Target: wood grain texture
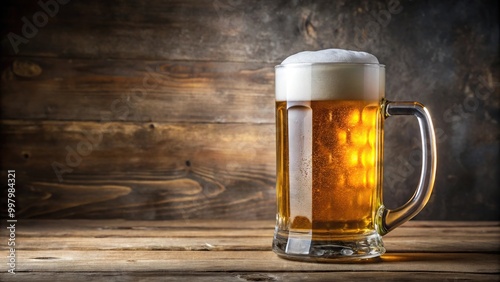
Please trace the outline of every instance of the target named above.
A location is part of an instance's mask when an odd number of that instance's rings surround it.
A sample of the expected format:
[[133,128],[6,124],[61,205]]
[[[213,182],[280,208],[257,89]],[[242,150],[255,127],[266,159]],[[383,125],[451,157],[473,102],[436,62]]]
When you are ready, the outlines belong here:
[[265,273],[253,272],[200,272],[196,273],[176,272],[155,271],[141,272],[116,272],[110,271],[105,273],[99,272],[85,272],[59,272],[56,274],[49,272],[21,272],[12,277],[7,276],[2,273],[0,277],[4,277],[10,281],[38,281],[42,282],[67,281],[108,281],[112,282],[131,281],[170,281],[174,282],[183,281],[197,281],[201,282],[226,281],[284,281],[289,282],[316,281],[320,282],[329,281],[427,281],[458,281],[462,280],[467,281],[498,281],[498,275],[492,274],[461,273],[447,272],[420,272],[408,271],[403,273],[399,272],[375,272],[371,271],[355,272],[350,271],[344,272],[340,271],[334,272],[298,272],[294,271],[286,272],[269,272]]
[[[152,61],[72,59],[38,58],[10,59],[4,58],[1,91],[2,119],[19,119],[93,121],[169,122],[262,123],[274,123],[274,69],[272,64],[258,63],[206,62],[192,61]],[[35,66],[42,72],[28,79],[22,75]]]
[[[19,45],[19,55],[79,58],[115,58],[189,60],[208,60],[274,62],[281,60],[288,54],[307,49],[343,44],[354,35],[354,23],[364,21],[364,17],[357,11],[359,3],[319,1],[313,5],[303,2],[288,3],[284,1],[255,1],[250,5],[241,1],[228,0],[212,1],[152,1],[144,3],[114,0],[106,2],[94,1],[82,3],[74,1],[60,7],[59,11],[28,43]],[[7,31],[22,34],[22,16],[30,17],[40,8],[32,1],[11,1],[2,19]],[[3,36],[2,49],[9,54],[14,54],[14,50],[7,38]],[[328,11],[336,11],[350,16],[316,17],[317,14],[332,14]],[[383,7],[383,3],[376,3],[373,8]]]
[[[1,57],[0,116],[2,120],[1,170],[16,168],[19,176],[22,217],[51,218],[118,218],[149,219],[209,217],[251,219],[273,217],[274,154],[273,131],[273,66],[289,55],[301,51],[336,47],[370,52],[376,55],[387,70],[387,99],[423,102],[431,112],[438,135],[438,172],[433,197],[416,219],[498,220],[499,109],[498,2],[494,0],[441,2],[400,0],[398,8],[387,16],[389,0],[319,1],[254,1],[250,3],[238,0],[136,1],[71,1],[63,6],[15,50],[7,35],[14,33],[23,37],[23,26],[42,10],[37,1],[6,0],[0,10]],[[400,118],[385,124],[385,198],[388,207],[397,207],[410,197],[418,180],[419,164],[414,157],[420,145],[416,120]],[[95,133],[106,132],[101,145],[64,175],[64,183],[60,183],[51,166],[54,161],[66,165],[67,145],[74,149],[86,138],[83,129]],[[156,125],[167,128],[169,133],[154,134]],[[195,139],[191,130],[200,130]]]
[[[49,250],[25,251],[19,250],[18,271],[22,272],[33,271],[39,272],[47,270],[48,263],[58,265],[54,271],[68,272],[77,269],[81,271],[173,271],[177,272],[184,271],[189,272],[212,271],[216,269],[222,272],[245,271],[254,271],[269,272],[290,270],[303,271],[392,271],[396,269],[400,271],[420,271],[495,274],[499,272],[498,260],[499,256],[495,254],[455,253],[450,254],[436,253],[395,253],[387,254],[383,258],[356,264],[314,264],[283,260],[270,251],[247,251],[243,252],[223,251],[212,252],[208,251],[193,252],[175,251],[118,251],[110,250],[95,252],[97,251]],[[474,263],[478,261],[482,263]]]
[[[247,219],[272,218],[274,214],[274,126],[266,124],[196,124],[99,122],[49,122],[3,121],[1,127],[3,144],[2,167],[16,170],[17,194],[19,205],[16,215],[22,218],[34,217],[79,218],[100,218],[104,216],[110,218],[146,219],[211,218],[242,218]],[[65,168],[54,170],[54,162]],[[56,171],[61,175],[62,183],[58,179]]]
[[[498,222],[430,222],[410,221],[383,238],[388,252],[380,258],[348,263],[307,263],[281,259],[270,251],[274,223],[269,221],[199,220],[167,221],[86,220],[19,220],[16,225],[17,273],[14,277],[2,270],[0,278],[10,281],[24,281],[28,279],[39,281],[95,280],[118,281],[136,281],[147,280],[176,281],[184,279],[191,281],[322,281],[336,279],[360,281],[372,280],[377,281],[425,280],[436,281],[453,279],[458,280],[496,281],[500,274],[499,236],[500,226]],[[2,254],[6,251],[5,246],[0,246]],[[1,230],[0,235],[5,236],[7,231]]]
[[[244,251],[248,250],[267,251],[271,243],[273,225],[272,221],[263,228],[256,227],[254,222],[246,222],[240,223],[228,222],[227,227],[205,227],[193,228],[158,224],[154,222],[146,224],[142,222],[127,222],[117,226],[110,226],[105,222],[92,224],[92,228],[84,229],[67,221],[53,223],[37,222],[29,221],[31,228],[27,230],[20,230],[18,234],[23,238],[21,244],[22,250],[36,250],[42,246],[46,250],[86,250],[94,248],[104,250],[134,250],[141,249],[145,250],[182,251]],[[430,231],[426,228],[416,227],[411,223],[392,232],[384,238],[385,245],[390,247],[390,252],[421,252],[446,253],[459,246],[460,252],[472,253],[476,252],[491,253],[500,252],[500,242],[496,239],[500,237],[499,226],[477,227],[473,226],[448,228]],[[80,244],[83,237],[85,241],[85,245]],[[87,222],[83,222],[83,226],[87,226]]]

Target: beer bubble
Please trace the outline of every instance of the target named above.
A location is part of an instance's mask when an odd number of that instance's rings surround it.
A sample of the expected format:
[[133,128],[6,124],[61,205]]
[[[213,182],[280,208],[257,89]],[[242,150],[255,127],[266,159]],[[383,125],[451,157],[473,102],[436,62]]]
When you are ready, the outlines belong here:
[[359,126],[357,126],[352,129],[350,133],[350,140],[352,144],[357,145],[363,145],[367,143],[367,132],[363,127]]
[[362,152],[361,161],[363,166],[367,167],[372,166],[375,164],[375,150],[368,146],[365,146],[365,147]]
[[358,193],[356,199],[357,200],[356,203],[358,206],[363,206],[366,202],[366,197],[365,193]]
[[362,118],[362,123],[367,126],[372,126],[375,124],[377,111],[377,107],[375,106],[368,106],[363,109],[361,120]]
[[347,159],[348,157],[347,163],[351,166],[356,166],[358,165],[359,155],[358,157],[359,153],[358,150],[355,148],[348,150]]
[[375,168],[373,167],[367,171],[366,179],[367,177],[367,183],[369,187],[374,187],[376,183],[376,177],[377,177]]
[[343,175],[339,175],[337,179],[337,185],[342,186],[346,185],[345,184],[345,180],[347,178]]
[[376,137],[377,129],[375,128],[371,128],[368,133],[368,144],[373,148],[375,147]]
[[366,179],[365,170],[357,170],[352,172],[351,172],[348,178],[347,182],[349,186],[353,188],[356,187],[361,187],[359,186],[365,187],[366,185]]
[[360,117],[360,111],[358,109],[354,109],[349,115],[348,120],[348,125],[350,126],[354,126],[359,123]]
[[343,130],[338,129],[340,130],[337,131],[337,135],[338,143],[341,145],[346,144],[347,140],[347,132]]

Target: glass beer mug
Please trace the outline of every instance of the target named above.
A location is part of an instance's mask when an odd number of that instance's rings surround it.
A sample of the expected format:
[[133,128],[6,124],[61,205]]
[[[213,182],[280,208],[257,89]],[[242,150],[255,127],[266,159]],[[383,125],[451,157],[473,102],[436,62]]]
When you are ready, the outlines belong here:
[[[429,112],[423,105],[417,102],[394,102],[385,100],[385,66],[377,63],[294,63],[276,66],[277,183],[277,219],[273,244],[273,249],[279,256],[292,259],[317,261],[337,259],[361,259],[381,256],[385,251],[382,236],[415,216],[429,200],[433,187],[437,162],[434,130]],[[414,115],[418,120],[422,142],[422,170],[418,187],[409,201],[399,208],[391,210],[384,207],[382,198],[383,158],[383,124],[385,119],[395,115]]]

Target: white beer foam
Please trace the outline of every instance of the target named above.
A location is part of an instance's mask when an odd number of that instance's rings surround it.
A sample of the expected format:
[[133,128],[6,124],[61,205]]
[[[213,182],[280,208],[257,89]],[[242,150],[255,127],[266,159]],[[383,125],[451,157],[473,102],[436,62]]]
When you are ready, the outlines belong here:
[[325,49],[327,50],[301,52],[288,57],[276,69],[276,101],[283,101],[341,100],[379,100],[383,94],[385,71],[379,67],[377,58],[373,55],[365,52],[361,52],[338,49]]
[[306,51],[297,53],[286,58],[281,64],[282,65],[301,63],[351,63],[374,64],[378,64],[379,62],[377,58],[373,55],[366,52],[353,51],[340,49],[324,49],[326,50],[312,51]]

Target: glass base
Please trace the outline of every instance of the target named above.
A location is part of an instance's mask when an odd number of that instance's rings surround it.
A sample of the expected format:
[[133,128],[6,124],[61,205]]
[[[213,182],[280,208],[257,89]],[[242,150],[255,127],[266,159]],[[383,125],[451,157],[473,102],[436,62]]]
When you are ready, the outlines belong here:
[[281,257],[288,259],[307,261],[329,261],[348,260],[365,259],[377,257],[385,253],[385,250],[381,236],[375,232],[367,235],[339,236],[325,238],[315,235],[313,239],[311,234],[307,233],[287,232],[287,235],[284,236],[277,232],[274,237],[273,244],[273,251]]

